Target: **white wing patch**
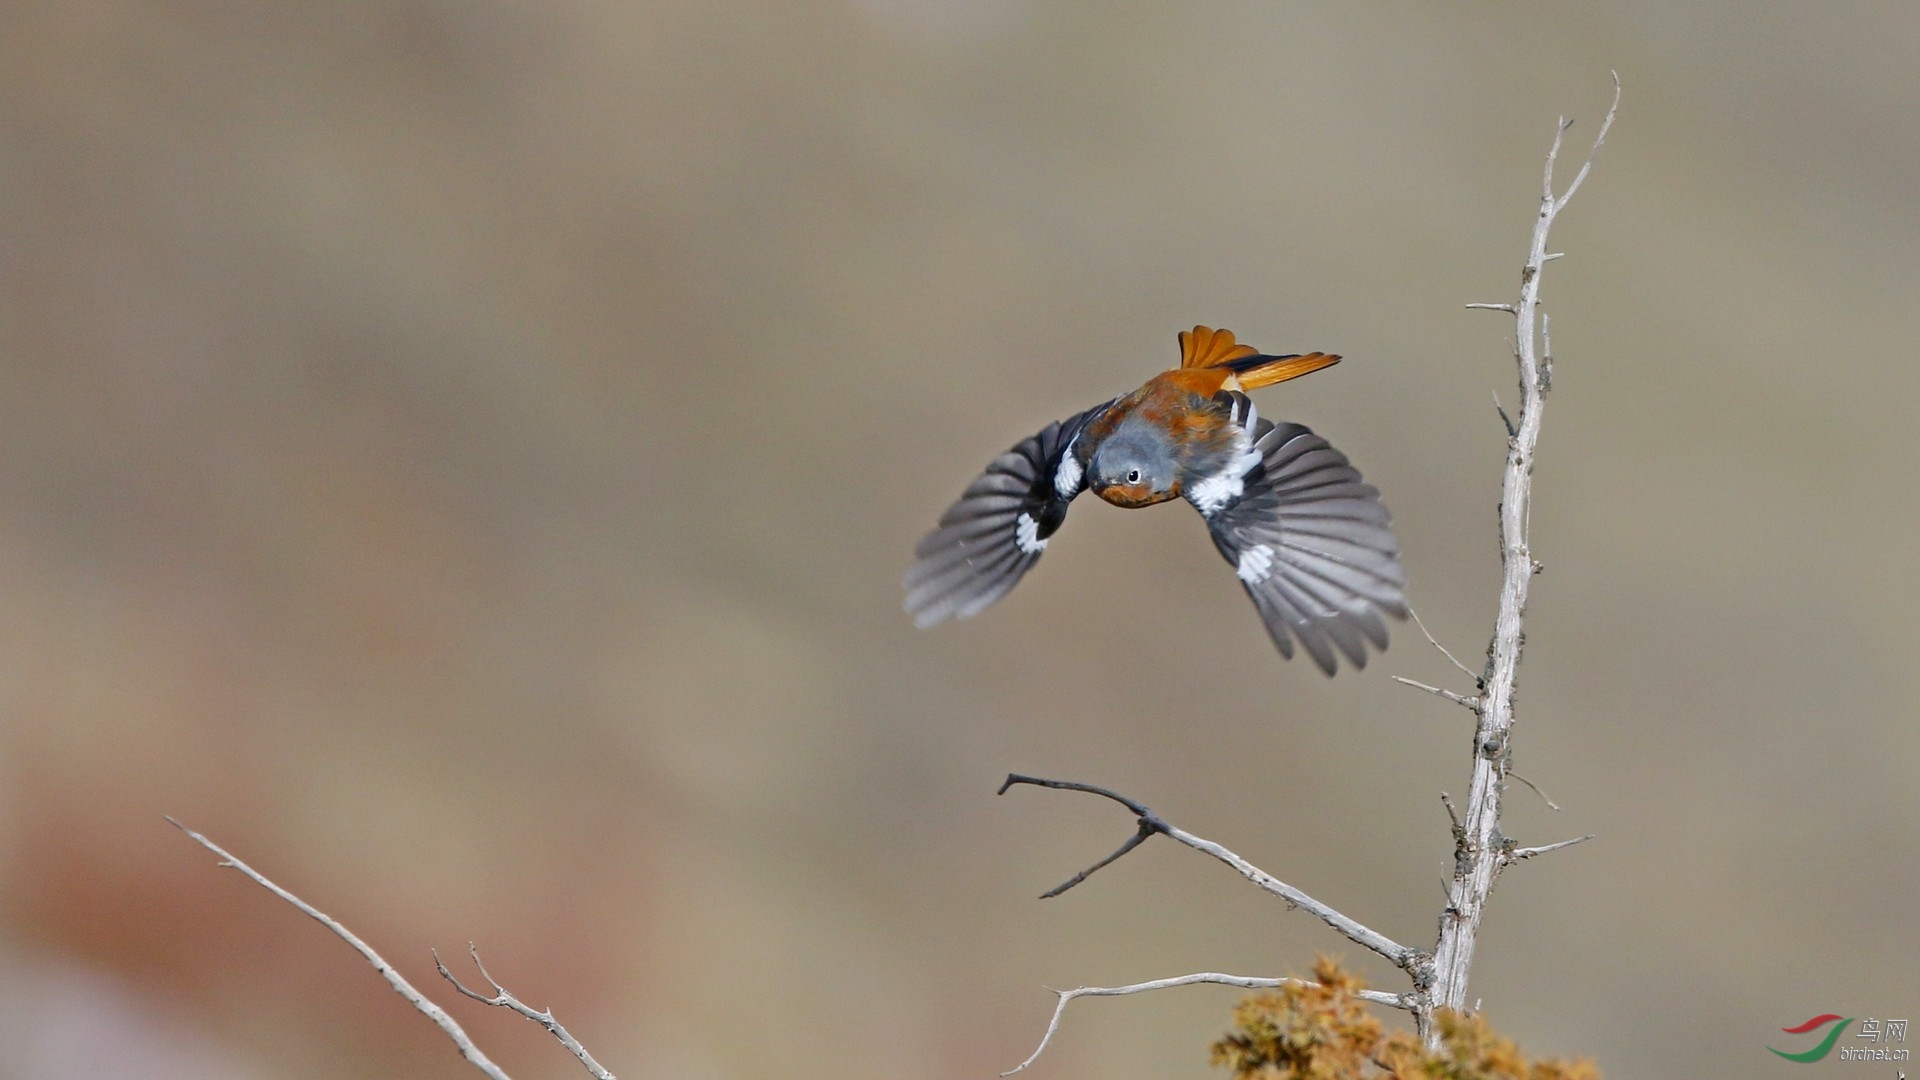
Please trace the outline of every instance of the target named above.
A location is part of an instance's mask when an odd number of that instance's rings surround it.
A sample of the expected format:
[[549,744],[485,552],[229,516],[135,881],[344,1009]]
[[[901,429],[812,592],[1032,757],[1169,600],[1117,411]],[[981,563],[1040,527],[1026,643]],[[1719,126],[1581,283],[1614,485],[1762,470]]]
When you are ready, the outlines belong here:
[[1242,398],[1248,404],[1245,424],[1236,428],[1235,437],[1237,455],[1221,473],[1205,477],[1193,484],[1187,491],[1188,499],[1205,516],[1209,516],[1241,497],[1244,492],[1246,475],[1262,462],[1264,456],[1259,450],[1251,448],[1251,432],[1256,422],[1257,416],[1250,399]]
[[[1083,471],[1073,452],[1073,444],[1071,443],[1065,448],[1053,481],[1055,492],[1060,498],[1071,498],[1079,492],[1083,476]],[[1073,442],[1077,443],[1077,436]]]
[[1263,582],[1272,574],[1273,549],[1264,543],[1247,548],[1240,556],[1237,566],[1237,574],[1247,585],[1257,585]]
[[1018,517],[1016,523],[1016,543],[1022,552],[1030,554],[1041,552],[1046,548],[1049,541],[1038,537],[1038,523],[1028,514],[1023,512]]
[[[1262,461],[1262,454],[1256,450],[1247,450],[1221,473],[1206,477],[1195,483],[1188,491],[1189,499],[1203,515],[1211,515],[1240,497],[1244,493],[1245,476]],[[1243,431],[1240,436],[1243,445],[1247,437]]]

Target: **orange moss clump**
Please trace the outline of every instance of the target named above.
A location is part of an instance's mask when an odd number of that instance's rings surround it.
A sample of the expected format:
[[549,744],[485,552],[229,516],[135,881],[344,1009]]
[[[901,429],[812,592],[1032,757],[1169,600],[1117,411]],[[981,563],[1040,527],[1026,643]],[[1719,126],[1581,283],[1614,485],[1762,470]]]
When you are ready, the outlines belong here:
[[1211,1061],[1229,1069],[1236,1080],[1601,1080],[1599,1071],[1590,1061],[1528,1061],[1512,1041],[1494,1033],[1482,1018],[1442,1011],[1434,1019],[1443,1045],[1438,1053],[1429,1052],[1412,1033],[1388,1035],[1357,994],[1364,984],[1324,956],[1314,964],[1314,982],[1293,983],[1249,996],[1235,1009],[1234,1030],[1212,1045]]

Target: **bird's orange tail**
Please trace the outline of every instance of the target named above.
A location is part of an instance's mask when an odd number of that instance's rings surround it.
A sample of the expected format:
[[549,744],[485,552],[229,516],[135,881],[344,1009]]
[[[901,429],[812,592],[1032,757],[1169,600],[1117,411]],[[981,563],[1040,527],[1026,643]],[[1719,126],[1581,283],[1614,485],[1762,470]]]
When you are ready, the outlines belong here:
[[1335,364],[1341,360],[1340,355],[1315,352],[1302,355],[1274,356],[1259,355],[1221,365],[1232,370],[1244,389],[1251,390],[1296,378]]
[[1257,350],[1249,346],[1236,344],[1235,335],[1228,329],[1215,330],[1209,327],[1196,325],[1192,331],[1183,331],[1178,334],[1182,355],[1181,368],[1208,368],[1222,366],[1228,362],[1257,355]]
[[1197,326],[1191,331],[1183,331],[1178,335],[1182,352],[1181,369],[1212,368],[1229,370],[1244,390],[1256,389],[1311,373],[1338,362],[1341,356],[1316,352],[1302,355],[1275,356],[1262,354],[1250,346],[1237,344],[1231,331]]

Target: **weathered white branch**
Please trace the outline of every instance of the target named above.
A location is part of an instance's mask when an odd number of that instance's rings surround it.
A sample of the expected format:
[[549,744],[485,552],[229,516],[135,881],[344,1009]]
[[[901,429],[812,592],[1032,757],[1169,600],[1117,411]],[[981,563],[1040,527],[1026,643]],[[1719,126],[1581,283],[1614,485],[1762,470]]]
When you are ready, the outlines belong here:
[[480,1050],[457,1022],[439,1006],[424,996],[374,950],[340,923],[267,878],[202,835],[169,816],[165,820],[221,859],[219,865],[235,869],[325,927],[359,953],[389,984],[396,992],[443,1030],[454,1043],[463,1057],[494,1080],[511,1080],[510,1076]]
[[1539,308],[1544,265],[1559,254],[1547,252],[1548,235],[1557,216],[1585,180],[1615,118],[1620,101],[1620,84],[1616,73],[1614,99],[1585,162],[1563,194],[1554,192],[1554,167],[1570,120],[1561,119],[1544,166],[1540,203],[1521,280],[1520,300],[1514,306],[1516,359],[1521,397],[1517,423],[1507,419],[1509,439],[1500,510],[1503,575],[1498,616],[1489,655],[1475,736],[1472,780],[1464,815],[1456,834],[1456,865],[1434,955],[1433,982],[1417,1015],[1431,1045],[1438,1040],[1428,1019],[1433,1008],[1464,1009],[1476,935],[1498,870],[1518,856],[1500,829],[1504,779],[1509,775],[1515,690],[1524,639],[1523,622],[1530,582],[1539,569],[1530,549],[1529,528],[1532,472],[1550,376],[1542,362],[1544,321]]
[[[1057,1031],[1068,1003],[1078,997],[1101,997],[1122,996],[1176,987],[1201,984],[1215,984],[1251,989],[1269,989],[1291,984],[1311,985],[1311,980],[1284,978],[1262,978],[1205,972],[1116,987],[1083,987],[1055,992],[1058,1000],[1042,1039],[1031,1055],[1018,1065],[999,1076],[1007,1077],[1023,1071],[1041,1056]],[[1356,996],[1379,1005],[1403,1009],[1411,1008],[1411,995],[1398,995],[1372,990],[1358,990]]]
[[598,1080],[615,1080],[614,1075],[598,1063],[580,1042],[571,1035],[555,1018],[551,1009],[535,1010],[507,991],[490,975],[473,944],[469,942],[469,953],[475,967],[493,990],[493,995],[483,995],[462,984],[448,969],[433,949],[432,953],[438,973],[462,995],[487,1005],[507,1008],[541,1025],[561,1043]]
[[1286,901],[1289,906],[1306,910],[1352,941],[1384,957],[1409,973],[1423,967],[1428,958],[1419,950],[1401,944],[1373,930],[1259,868],[1223,846],[1190,833],[1163,820],[1143,804],[1113,791],[1087,784],[1010,774],[999,790],[1003,794],[1013,786],[1023,784],[1099,795],[1124,805],[1137,816],[1140,830],[1112,855],[1044,895],[1055,897],[1127,852],[1157,832],[1227,864],[1256,885]]

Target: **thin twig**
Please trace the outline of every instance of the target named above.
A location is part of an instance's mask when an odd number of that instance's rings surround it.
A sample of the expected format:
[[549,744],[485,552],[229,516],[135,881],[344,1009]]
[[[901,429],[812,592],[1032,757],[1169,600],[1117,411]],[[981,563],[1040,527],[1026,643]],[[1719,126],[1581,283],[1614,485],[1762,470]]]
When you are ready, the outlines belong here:
[[[1259,868],[1223,846],[1182,830],[1153,814],[1144,804],[1107,789],[1088,784],[1010,774],[999,790],[1003,794],[1013,786],[1022,784],[1096,794],[1124,805],[1136,815],[1143,833],[1159,833],[1227,864],[1262,889],[1285,900],[1289,906],[1304,909],[1352,941],[1380,955],[1410,973],[1423,965],[1426,959],[1420,951],[1401,944],[1373,930]],[[1145,838],[1138,834],[1113,855],[1077,877],[1078,881],[1136,847]],[[1077,883],[1073,879],[1063,889]]]
[[1437,640],[1424,624],[1416,610],[1409,606],[1409,614],[1426,639],[1461,672],[1474,681],[1477,687],[1482,684],[1482,677],[1471,670],[1442,645]]
[[1463,306],[1467,309],[1489,310],[1505,312],[1510,314],[1514,312],[1514,305],[1507,303],[1470,303]]
[[1002,796],[1015,785],[1028,785],[1095,794],[1120,803],[1145,822],[1156,823],[1160,826],[1165,826],[1150,809],[1138,801],[1108,789],[1080,782],[1050,779],[1010,773],[996,793]]
[[1453,831],[1457,837],[1463,833],[1463,826],[1456,807],[1449,793],[1442,791],[1439,796],[1449,816]]
[[1143,821],[1137,831],[1110,855],[1084,870],[1077,873],[1060,885],[1040,895],[1039,899],[1053,899],[1084,881],[1094,873],[1115,861],[1155,834],[1158,830]]
[[[1057,1031],[1068,1003],[1076,998],[1122,996],[1188,985],[1215,984],[1251,989],[1269,989],[1291,984],[1319,985],[1307,980],[1284,978],[1260,978],[1205,972],[1118,987],[1084,987],[1063,991],[1055,991],[1058,1001],[1042,1040],[1032,1054],[1016,1067],[1000,1074],[1004,1078],[1024,1070],[1040,1057]],[[1408,996],[1369,990],[1358,990],[1354,995],[1366,1001],[1389,1007],[1407,1009],[1412,1006]]]
[[[1556,215],[1570,200],[1587,178],[1597,154],[1601,148],[1615,120],[1621,99],[1622,87],[1617,70],[1611,72],[1615,91],[1613,100],[1586,159],[1572,181],[1554,204],[1553,211]],[[1543,253],[1542,261],[1560,257],[1564,252],[1548,256]],[[1550,154],[1548,191],[1551,191],[1551,174],[1552,158]],[[1565,123],[1570,126],[1571,120]]]
[[614,1075],[598,1063],[580,1042],[571,1035],[555,1018],[551,1009],[535,1010],[503,988],[490,974],[482,962],[475,945],[469,942],[469,954],[476,968],[495,993],[490,996],[480,994],[461,983],[442,962],[436,950],[431,951],[439,974],[464,996],[487,1005],[507,1008],[543,1026],[598,1080],[615,1080]]
[[1513,421],[1502,406],[1497,389],[1492,392],[1493,403],[1510,440],[1518,436],[1518,430]]
[[1481,705],[1480,698],[1460,694],[1398,675],[1390,677],[1395,681],[1446,699],[1471,711],[1478,712]]
[[1594,838],[1594,834],[1588,834],[1580,837],[1545,845],[1512,849],[1505,854],[1504,860],[1509,863],[1530,858],[1585,842]]
[[1536,784],[1522,775],[1509,769],[1506,774],[1512,778],[1519,781],[1534,791],[1552,811],[1559,812],[1562,808]]
[[510,1076],[483,1053],[452,1017],[416,989],[374,950],[340,923],[267,878],[204,836],[168,816],[167,821],[197,843],[219,857],[221,866],[235,869],[325,927],[352,947],[383,977],[395,991],[448,1035],[464,1058],[494,1080],[511,1080]]

